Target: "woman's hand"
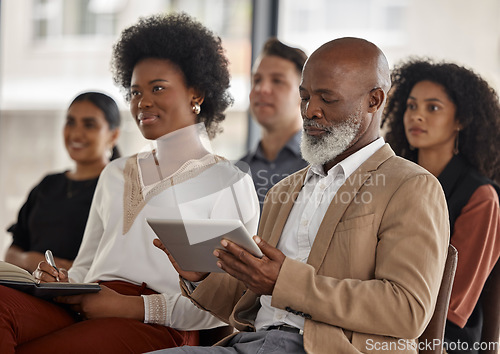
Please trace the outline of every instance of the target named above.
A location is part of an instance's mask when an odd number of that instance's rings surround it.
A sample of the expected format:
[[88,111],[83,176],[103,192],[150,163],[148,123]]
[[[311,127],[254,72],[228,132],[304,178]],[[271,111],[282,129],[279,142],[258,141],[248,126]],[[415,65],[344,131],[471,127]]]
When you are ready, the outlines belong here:
[[163,244],[160,239],[154,239],[153,244],[158,248],[162,250],[168,257],[174,267],[181,277],[189,281],[194,282],[200,281],[206,278],[210,273],[197,272],[191,271],[183,271],[172,256],[171,255]]
[[101,284],[101,290],[97,293],[57,297],[53,300],[57,302],[70,305],[71,309],[80,314],[84,319],[107,318],[112,317],[129,318],[144,321],[144,303],[141,296],[129,296],[120,294],[109,288]]
[[[5,257],[5,261],[6,261],[27,270],[32,273],[36,270],[39,263],[45,260],[45,257],[43,253],[35,251],[25,251],[21,248],[12,244],[7,251]],[[59,264],[64,268],[69,269],[65,264]]]
[[70,269],[74,261],[63,258],[58,257],[54,257],[54,259],[55,263],[59,270],[59,268],[62,268],[68,270]]
[[63,268],[58,268],[59,272],[46,262],[41,260],[32,275],[38,283],[58,282],[68,282],[69,280],[67,270]]

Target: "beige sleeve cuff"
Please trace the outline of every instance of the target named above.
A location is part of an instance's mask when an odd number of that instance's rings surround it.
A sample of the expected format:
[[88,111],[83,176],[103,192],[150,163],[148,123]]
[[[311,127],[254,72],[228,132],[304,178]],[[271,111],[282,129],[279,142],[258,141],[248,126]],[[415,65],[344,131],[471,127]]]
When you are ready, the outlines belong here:
[[167,315],[167,301],[163,294],[154,294],[152,295],[142,295],[144,303],[145,310],[144,319],[144,323],[149,324],[157,324],[164,325],[168,322]]

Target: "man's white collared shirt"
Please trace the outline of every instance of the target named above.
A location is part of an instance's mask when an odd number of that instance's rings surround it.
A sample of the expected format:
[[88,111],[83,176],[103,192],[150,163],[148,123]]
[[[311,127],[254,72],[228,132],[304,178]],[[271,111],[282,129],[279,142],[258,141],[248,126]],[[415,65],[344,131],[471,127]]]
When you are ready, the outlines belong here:
[[[336,195],[339,189],[357,168],[385,144],[384,138],[379,138],[337,164],[326,173],[322,165],[312,165],[307,172],[303,186],[292,208],[277,246],[287,257],[306,263],[321,223],[334,197],[343,198]],[[254,322],[256,330],[264,329],[272,325],[287,324],[303,330],[304,318],[271,306],[271,296],[264,295],[260,297],[261,307]]]

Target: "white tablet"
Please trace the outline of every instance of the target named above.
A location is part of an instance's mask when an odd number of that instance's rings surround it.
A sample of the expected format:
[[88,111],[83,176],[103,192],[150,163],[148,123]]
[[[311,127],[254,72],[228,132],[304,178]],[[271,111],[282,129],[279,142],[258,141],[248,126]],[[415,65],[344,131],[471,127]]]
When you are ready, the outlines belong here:
[[216,264],[218,259],[213,254],[214,249],[223,249],[219,242],[223,239],[227,239],[239,245],[250,253],[260,258],[263,256],[261,251],[239,219],[226,220],[208,219],[198,220],[184,220],[176,219],[172,220],[158,219],[147,219],[148,223],[158,237],[166,247],[182,269],[187,271],[210,272],[224,272]]

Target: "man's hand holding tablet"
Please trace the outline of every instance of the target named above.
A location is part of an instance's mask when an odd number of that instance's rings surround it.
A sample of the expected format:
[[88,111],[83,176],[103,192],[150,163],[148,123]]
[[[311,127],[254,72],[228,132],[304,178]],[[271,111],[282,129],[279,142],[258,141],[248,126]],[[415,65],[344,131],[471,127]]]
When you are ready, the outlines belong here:
[[227,220],[209,219],[184,220],[176,219],[172,220],[158,219],[147,219],[148,223],[161,241],[171,256],[176,262],[177,267],[184,271],[192,271],[201,273],[214,272],[224,272],[217,264],[217,259],[214,254],[214,250],[223,248],[220,241],[225,240],[230,241],[240,246],[240,247],[256,257],[261,258],[263,254],[240,220],[236,219]]

